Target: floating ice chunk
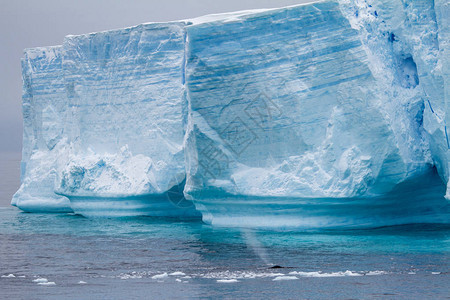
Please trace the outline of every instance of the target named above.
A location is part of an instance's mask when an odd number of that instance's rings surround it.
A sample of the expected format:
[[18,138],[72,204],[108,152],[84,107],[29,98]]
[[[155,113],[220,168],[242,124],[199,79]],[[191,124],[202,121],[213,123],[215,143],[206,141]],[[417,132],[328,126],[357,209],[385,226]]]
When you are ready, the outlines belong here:
[[220,283],[233,283],[240,282],[236,279],[218,279],[217,282]]
[[171,273],[168,275],[173,276],[185,276],[186,274],[182,272],[178,271]]
[[79,281],[78,284],[87,284],[87,282],[83,281]]
[[298,277],[294,276],[278,276],[274,278],[273,281],[280,281],[295,280],[299,279]]
[[385,275],[389,273],[385,271],[380,271],[376,270],[378,271],[370,271],[363,274],[369,276],[380,275]]
[[38,285],[49,286],[57,285],[55,284],[57,283],[48,281],[46,282],[38,282]]
[[53,285],[57,285],[56,284],[55,282],[51,282],[46,278],[38,278],[32,281],[35,282],[39,285],[49,286]]
[[169,276],[168,273],[164,273],[162,274],[158,274],[151,277],[153,279],[158,280],[166,278]]
[[2,275],[1,278],[13,278],[17,277],[13,274],[10,274],[6,275]]

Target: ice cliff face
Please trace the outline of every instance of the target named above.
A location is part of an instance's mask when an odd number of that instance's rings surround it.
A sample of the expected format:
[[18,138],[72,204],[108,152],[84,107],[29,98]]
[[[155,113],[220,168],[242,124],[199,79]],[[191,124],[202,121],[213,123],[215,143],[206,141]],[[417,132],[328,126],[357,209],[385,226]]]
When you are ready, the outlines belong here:
[[[63,67],[64,71],[68,105],[70,111],[68,119],[71,125],[70,148],[68,162],[62,171],[58,192],[69,197],[78,212],[88,213],[83,198],[91,197],[128,198],[129,204],[136,213],[147,214],[152,210],[154,215],[170,213],[174,210],[164,195],[171,188],[183,184],[185,176],[183,144],[185,121],[185,108],[182,102],[185,35],[183,23],[169,23],[167,24],[145,24],[127,29],[97,33],[87,35],[66,37],[63,45],[64,53]],[[155,205],[152,201],[136,201],[129,198],[141,195],[157,195],[168,203]],[[107,199],[103,212],[97,207],[92,213],[104,215],[110,210]]]
[[[414,56],[423,55],[425,60],[437,59],[437,51],[428,40],[415,53],[407,47],[414,44],[407,40],[401,47],[394,43],[395,34],[388,23],[393,13],[403,12],[396,7],[387,13],[387,21],[379,20],[375,9],[368,2],[356,2],[346,3],[325,2],[242,16],[231,22],[215,22],[187,27],[189,42],[187,48],[186,86],[190,116],[188,139],[188,183],[185,193],[194,201],[206,220],[214,224],[262,224],[264,219],[275,221],[280,225],[302,226],[306,223],[327,226],[335,213],[339,213],[332,222],[350,225],[367,212],[371,208],[365,207],[362,212],[350,207],[343,215],[331,206],[348,204],[350,198],[355,200],[354,206],[369,206],[375,197],[399,197],[388,194],[402,183],[417,180],[418,176],[431,171],[432,161],[427,133],[429,129],[423,126],[425,91],[418,85],[427,72],[418,73]],[[423,219],[423,210],[410,211],[411,220]],[[286,211],[279,218],[273,207],[284,203]],[[320,204],[326,213],[316,213],[312,207]],[[427,81],[438,84],[438,80],[430,76]],[[436,94],[435,98],[442,102],[443,94]],[[410,36],[419,30],[409,27]],[[447,140],[440,136],[438,146]],[[329,199],[334,199],[329,207],[325,206]],[[434,163],[439,166],[439,153]],[[258,199],[249,206],[250,199]],[[432,18],[421,21],[432,23]],[[398,222],[395,216],[389,222]]]
[[54,189],[58,176],[57,171],[66,153],[67,137],[66,133],[67,103],[65,95],[64,80],[62,69],[62,46],[31,49],[25,51],[25,56],[22,61],[23,77],[23,112],[24,124],[21,187],[13,197],[12,204],[17,206],[26,211],[67,212],[71,211],[69,200],[63,196],[55,194]]
[[448,77],[448,3],[436,1],[378,1],[343,0],[327,1],[272,10],[264,10],[212,16],[182,22],[145,24],[130,28],[78,36],[68,36],[61,47],[27,50],[24,62],[24,129],[23,183],[12,203],[25,210],[70,210],[87,215],[203,216],[204,221],[217,225],[297,227],[369,226],[419,222],[448,222],[449,206],[444,196],[448,177],[447,92],[445,83]]

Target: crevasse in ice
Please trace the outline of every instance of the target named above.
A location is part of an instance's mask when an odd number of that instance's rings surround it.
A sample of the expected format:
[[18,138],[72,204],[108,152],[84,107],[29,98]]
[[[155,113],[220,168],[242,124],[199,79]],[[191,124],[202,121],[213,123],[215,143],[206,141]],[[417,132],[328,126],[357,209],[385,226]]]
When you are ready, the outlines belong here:
[[[449,202],[444,198],[448,176],[447,94],[448,54],[448,4],[444,1],[387,1],[341,0],[319,2],[277,9],[251,11],[205,17],[181,22],[143,24],[132,28],[68,37],[59,48],[41,48],[42,61],[52,62],[51,67],[36,63],[40,60],[27,54],[38,50],[28,50],[24,60],[24,122],[23,183],[12,203],[25,210],[72,210],[85,215],[202,216],[204,221],[215,225],[263,227],[318,227],[391,225],[415,222],[448,222]],[[58,49],[56,61],[51,59],[51,49]],[[43,148],[41,140],[49,140],[51,145]]]

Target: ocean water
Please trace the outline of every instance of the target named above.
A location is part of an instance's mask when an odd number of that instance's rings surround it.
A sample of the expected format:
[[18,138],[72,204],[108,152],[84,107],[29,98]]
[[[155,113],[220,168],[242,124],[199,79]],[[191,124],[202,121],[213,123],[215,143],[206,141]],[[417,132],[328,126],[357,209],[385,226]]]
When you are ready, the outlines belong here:
[[84,299],[191,298],[221,298],[332,299],[447,299],[450,294],[450,227],[442,225],[412,225],[363,230],[315,232],[278,232],[213,228],[200,222],[184,222],[152,218],[90,219],[70,214],[27,214],[13,208],[0,208],[0,290],[2,299]]
[[193,298],[213,299],[217,298],[234,299],[238,298],[261,299],[450,299],[450,225],[420,224],[360,230],[336,231],[283,232],[240,229],[213,228],[198,221],[190,222],[147,217],[108,219],[89,219],[73,214],[28,214],[8,205],[18,183],[18,162],[20,155],[1,156],[0,183],[1,192],[0,207],[0,299],[127,299],[150,298],[156,299]]

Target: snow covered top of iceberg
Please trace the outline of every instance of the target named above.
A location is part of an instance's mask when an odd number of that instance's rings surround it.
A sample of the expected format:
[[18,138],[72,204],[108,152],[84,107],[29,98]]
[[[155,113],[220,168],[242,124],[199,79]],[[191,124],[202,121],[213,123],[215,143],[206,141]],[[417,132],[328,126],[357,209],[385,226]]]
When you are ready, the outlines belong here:
[[243,21],[249,17],[258,17],[258,15],[275,13],[279,11],[287,10],[302,6],[307,6],[313,4],[322,2],[326,2],[326,0],[314,0],[304,3],[298,4],[282,7],[275,8],[255,9],[245,10],[225,13],[211,14],[199,17],[188,19],[182,20],[194,25],[205,24],[217,22],[227,23],[228,22]]

